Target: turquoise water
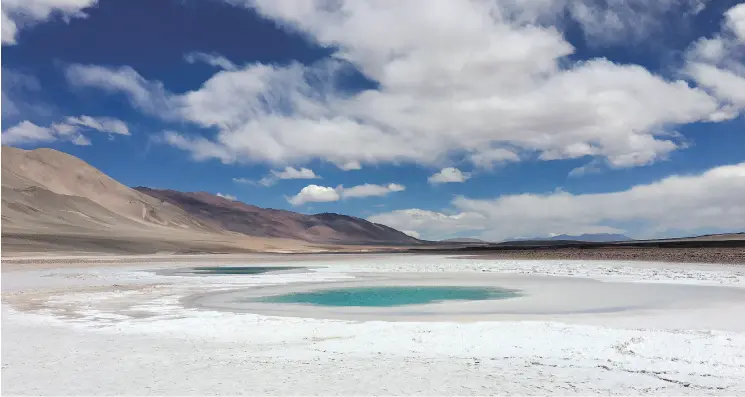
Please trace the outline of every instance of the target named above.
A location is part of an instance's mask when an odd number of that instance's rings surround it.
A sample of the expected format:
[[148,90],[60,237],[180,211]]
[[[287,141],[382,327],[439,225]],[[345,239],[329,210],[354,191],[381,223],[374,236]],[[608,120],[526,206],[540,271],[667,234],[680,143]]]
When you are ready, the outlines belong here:
[[309,304],[323,306],[385,307],[432,303],[453,300],[482,300],[505,299],[519,296],[517,291],[498,288],[474,287],[447,287],[439,286],[435,287],[419,286],[398,286],[394,287],[376,287],[332,289],[309,292],[270,296],[259,298],[258,301],[266,303],[276,303]]
[[246,275],[259,274],[274,271],[298,269],[303,269],[299,267],[231,267],[228,266],[224,267],[198,267],[194,268],[194,274],[235,275],[241,274]]

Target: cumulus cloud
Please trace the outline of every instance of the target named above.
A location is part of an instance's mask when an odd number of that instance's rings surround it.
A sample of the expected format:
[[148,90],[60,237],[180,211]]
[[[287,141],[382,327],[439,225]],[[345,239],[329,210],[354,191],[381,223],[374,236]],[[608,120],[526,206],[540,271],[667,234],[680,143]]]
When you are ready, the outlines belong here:
[[[256,64],[218,72],[197,89],[184,93],[170,93],[160,82],[147,80],[129,67],[112,68],[73,64],[66,73],[71,83],[124,93],[135,107],[155,116],[219,131],[211,138],[168,131],[163,142],[187,151],[197,160],[215,158],[226,163],[255,161],[284,166],[322,159],[345,169],[357,169],[364,164],[407,163],[440,166],[449,160],[465,160],[485,169],[502,162],[532,159],[549,160],[585,157],[597,159],[614,168],[642,166],[660,160],[685,146],[674,132],[676,125],[720,119],[723,111],[717,98],[681,80],[671,81],[636,65],[618,64],[602,59],[572,62],[573,47],[555,27],[534,23],[543,17],[537,1],[520,2],[442,1],[423,7],[417,2],[306,1],[300,7],[294,2],[259,0],[244,3],[281,26],[300,32],[320,45],[337,50],[332,58],[310,66],[293,63],[284,66]],[[337,77],[353,67],[379,87],[356,93],[336,90]]]
[[733,32],[740,42],[745,42],[745,2],[734,6],[725,13],[725,23],[728,28]]
[[490,149],[484,150],[472,153],[469,157],[470,162],[476,166],[485,169],[492,169],[497,164],[502,164],[510,162],[518,162],[521,160],[519,155],[513,151],[502,148],[494,148]]
[[58,136],[56,132],[53,128],[38,126],[28,121],[24,121],[17,125],[9,128],[2,132],[2,144],[12,145],[30,143],[39,143],[52,142],[58,140]]
[[258,183],[264,186],[270,186],[274,184],[279,180],[294,179],[320,179],[322,178],[309,168],[304,168],[297,169],[289,166],[281,170],[271,170],[269,175],[261,179]]
[[[698,230],[742,230],[745,220],[745,163],[718,167],[697,175],[681,175],[671,176],[650,184],[635,186],[627,190],[607,193],[575,194],[560,191],[548,194],[525,194],[501,196],[494,199],[470,199],[462,196],[455,199],[450,213],[410,209],[379,214],[368,218],[371,222],[381,223],[402,230],[413,230],[428,238],[439,238],[451,236],[458,232],[470,232],[488,240],[498,240],[521,236],[544,236],[550,233],[565,234],[631,232],[636,235],[652,235],[675,231],[694,233]],[[632,231],[617,225],[634,225]]]
[[471,177],[469,173],[464,173],[457,168],[452,167],[448,167],[441,170],[441,171],[432,175],[428,179],[429,184],[453,183],[461,183],[467,181]]
[[17,43],[17,37],[20,30],[45,21],[56,15],[60,16],[63,20],[68,21],[74,18],[83,18],[87,16],[82,10],[96,5],[97,0],[2,0],[2,45],[13,45]]
[[266,186],[271,186],[275,184],[280,180],[297,179],[322,179],[321,176],[317,175],[313,170],[305,167],[297,168],[288,166],[281,170],[270,170],[269,174],[257,181],[246,178],[233,178],[234,182],[239,183]]
[[391,183],[386,185],[366,184],[346,188],[341,185],[335,188],[315,185],[309,185],[305,187],[295,196],[288,198],[289,202],[294,205],[300,205],[309,202],[330,202],[350,198],[377,197],[385,196],[391,193],[405,190],[404,186],[399,184]]
[[[637,43],[654,35],[662,33],[667,29],[674,29],[675,24],[683,23],[690,17],[702,11],[706,4],[706,0],[615,0],[601,1],[591,0],[587,1],[579,0],[554,0],[555,2],[562,3],[570,16],[581,28],[588,43],[592,45],[604,45],[622,43]],[[661,24],[663,20],[672,27]]]
[[238,69],[237,65],[225,57],[217,54],[212,54],[200,52],[193,52],[185,55],[184,58],[186,62],[193,64],[193,63],[202,62],[214,67],[217,67],[226,70],[234,70]]
[[366,184],[356,186],[348,188],[341,186],[336,189],[340,192],[342,198],[378,197],[387,195],[394,192],[399,192],[405,190],[404,186],[399,184],[391,183],[386,185]]
[[734,117],[745,108],[745,2],[731,8],[725,12],[723,24],[720,32],[711,37],[701,38],[692,45],[686,53],[686,65],[683,72],[691,77],[697,84],[706,89],[726,105],[721,111],[714,114],[712,118],[717,121]]
[[288,199],[288,202],[296,206],[311,202],[329,202],[338,201],[340,198],[339,192],[334,188],[315,185],[312,184],[305,187],[296,195]]
[[92,117],[83,115],[79,117],[68,117],[62,122],[52,124],[49,126],[39,126],[27,120],[7,129],[2,132],[2,143],[9,145],[30,145],[60,141],[67,141],[77,145],[84,146],[91,145],[90,140],[81,132],[92,130],[114,134],[130,135],[127,125],[123,122],[117,119],[105,117]]
[[228,194],[224,194],[219,192],[215,194],[217,195],[216,196],[227,199],[227,200],[236,201],[237,199],[237,197],[233,195]]

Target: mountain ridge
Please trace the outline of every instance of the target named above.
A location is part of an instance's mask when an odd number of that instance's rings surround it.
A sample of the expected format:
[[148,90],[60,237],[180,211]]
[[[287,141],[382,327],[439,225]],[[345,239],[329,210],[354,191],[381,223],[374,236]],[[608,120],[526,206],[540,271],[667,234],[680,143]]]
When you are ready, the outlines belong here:
[[217,223],[224,229],[243,234],[257,236],[294,238],[312,242],[326,242],[355,244],[364,243],[404,243],[415,244],[420,241],[388,226],[370,222],[361,218],[329,212],[309,215],[302,214],[291,211],[260,207],[202,192],[182,192],[170,189],[160,189],[138,186],[135,190],[176,206],[198,219],[210,220]]
[[[52,149],[26,150],[2,145],[2,222],[3,250],[44,251],[43,246],[75,251],[82,246],[89,247],[88,241],[105,241],[103,251],[111,248],[119,252],[147,252],[176,249],[186,252],[195,250],[262,251],[289,247],[293,250],[315,250],[324,245],[415,245],[422,242],[397,230],[356,217],[331,213],[306,215],[284,210],[263,208],[203,192],[188,193],[140,187],[136,189],[124,185],[77,157]],[[145,240],[148,248],[137,247]]]

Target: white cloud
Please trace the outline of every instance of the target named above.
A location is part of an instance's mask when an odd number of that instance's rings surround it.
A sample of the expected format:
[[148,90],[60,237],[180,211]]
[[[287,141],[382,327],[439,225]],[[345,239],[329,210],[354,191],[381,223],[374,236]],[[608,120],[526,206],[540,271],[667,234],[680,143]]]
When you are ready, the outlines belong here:
[[391,193],[405,190],[404,186],[399,184],[391,183],[386,185],[366,184],[355,186],[348,188],[341,186],[335,188],[320,186],[312,184],[305,187],[295,196],[288,198],[288,202],[294,205],[300,205],[309,202],[327,202],[338,201],[342,199],[385,196]]
[[375,215],[368,218],[369,221],[386,225],[401,230],[407,230],[414,231],[426,238],[432,238],[447,237],[461,232],[474,231],[481,231],[489,221],[483,215],[473,212],[464,212],[453,214],[447,214],[438,212],[419,209],[403,209]]
[[131,135],[127,126],[123,121],[114,118],[106,117],[92,117],[83,115],[79,117],[69,117],[65,120],[65,124],[76,125],[89,128],[100,132],[104,132],[123,135]]
[[269,174],[257,181],[245,178],[233,178],[233,181],[237,183],[249,184],[265,186],[271,186],[275,184],[280,180],[299,179],[323,179],[312,170],[304,167],[298,168],[288,166],[281,170],[270,170]]
[[71,141],[72,143],[79,146],[87,146],[91,145],[91,141],[86,137],[83,135],[78,135],[73,139]]
[[619,224],[629,225],[635,235],[654,235],[674,231],[694,233],[698,230],[742,230],[745,222],[745,162],[734,165],[717,167],[697,175],[671,176],[647,185],[638,185],[623,191],[607,193],[575,194],[560,191],[548,194],[525,194],[501,196],[494,199],[479,200],[460,197],[453,201],[454,213],[450,214],[414,209],[394,211],[373,216],[367,219],[373,222],[380,223],[402,230],[413,230],[428,238],[437,238],[451,236],[458,232],[469,231],[487,239],[497,240],[520,236],[543,236],[553,233],[577,234],[606,232],[610,233],[629,232],[628,228],[620,228]]
[[157,114],[164,118],[169,119],[175,118],[165,89],[161,83],[148,81],[131,68],[127,66],[116,68],[108,68],[99,66],[79,65],[74,64],[66,69],[66,76],[69,82],[77,86],[96,86],[109,93],[122,92],[126,93],[132,105],[144,111]]
[[745,43],[745,3],[741,3],[730,8],[725,14],[725,22],[727,27],[736,35],[740,42]]
[[[619,43],[636,43],[662,33],[667,29],[675,29],[679,23],[700,12],[706,6],[706,0],[614,0],[602,1],[590,0],[586,1],[576,0],[555,0],[555,2],[563,3],[572,19],[577,22],[582,29],[588,42],[592,45],[605,45]],[[665,21],[666,25],[660,21]]]
[[322,179],[312,170],[304,167],[299,169],[289,166],[280,171],[276,170],[271,170],[269,175],[263,178],[258,183],[265,186],[273,185],[277,180],[296,179]]
[[602,171],[602,167],[596,162],[592,161],[584,165],[573,169],[569,172],[568,177],[580,177],[585,175],[590,174],[600,173]]
[[48,127],[40,127],[28,121],[24,121],[17,125],[9,128],[2,132],[2,143],[8,145],[31,143],[40,143],[56,141],[58,138],[53,129]]
[[429,184],[451,183],[461,183],[467,181],[471,177],[470,173],[464,173],[457,168],[452,167],[448,167],[441,170],[441,171],[432,175],[428,179]]
[[78,117],[67,117],[64,122],[54,123],[47,127],[39,126],[27,120],[7,129],[2,132],[2,143],[10,145],[30,145],[44,143],[50,143],[56,141],[67,141],[77,145],[86,146],[91,144],[90,140],[81,133],[87,130],[92,130],[115,134],[130,135],[127,125],[123,122],[117,119],[106,117],[92,117],[83,115]]
[[404,233],[410,236],[415,238],[420,239],[421,237],[419,233],[415,231],[401,231]]
[[184,58],[188,63],[192,63],[202,62],[212,66],[220,68],[226,70],[234,70],[238,69],[237,65],[225,57],[220,55],[215,54],[211,54],[200,52],[193,52],[185,55]]
[[361,164],[357,161],[351,161],[343,163],[337,165],[341,170],[348,171],[358,170],[362,169],[362,168]]
[[340,192],[342,198],[351,198],[376,197],[385,196],[393,192],[399,192],[405,190],[405,186],[399,184],[391,183],[386,185],[366,184],[356,186],[348,188],[345,188],[341,186],[336,189]]
[[329,187],[325,187],[311,184],[305,187],[296,195],[287,199],[291,204],[296,206],[311,202],[331,202],[340,200],[340,196],[336,189]]
[[279,179],[320,179],[320,176],[316,175],[314,171],[307,168],[303,168],[297,169],[289,166],[280,171],[274,170],[270,171],[272,175]]
[[[538,158],[542,160],[593,157],[616,169],[650,164],[685,146],[671,133],[677,125],[722,118],[719,102],[703,90],[691,87],[684,81],[670,81],[639,66],[616,64],[602,58],[576,62],[568,58],[575,50],[556,28],[528,23],[542,12],[535,2],[440,1],[424,8],[417,2],[342,2],[308,1],[303,3],[261,0],[249,2],[263,15],[289,29],[298,30],[322,46],[338,49],[333,58],[309,67],[294,63],[284,66],[253,64],[239,69],[220,71],[196,90],[181,94],[169,93],[161,83],[146,80],[132,69],[74,65],[67,71],[71,83],[125,93],[137,108],[167,120],[182,121],[219,131],[211,138],[168,131],[163,142],[188,151],[197,160],[215,158],[224,162],[259,161],[282,166],[322,159],[345,169],[355,169],[365,164],[406,163],[440,166],[449,160],[468,160],[478,167],[489,168],[496,163]],[[335,91],[336,77],[353,66],[380,87],[353,94]]]
[[738,113],[745,109],[745,3],[734,6],[725,12],[723,25],[720,32],[711,37],[698,39],[686,52],[686,64],[683,72],[689,76],[700,86],[708,90],[725,105],[722,109],[710,117],[715,121],[736,117]]
[[521,160],[518,154],[512,151],[502,148],[490,148],[492,149],[482,150],[472,153],[469,158],[470,162],[479,168],[489,169],[493,168],[495,164],[499,164],[511,162],[518,162]]
[[219,192],[215,194],[217,195],[216,196],[227,199],[227,200],[236,201],[238,200],[236,196],[228,194],[224,194]]
[[2,45],[13,45],[17,43],[17,37],[19,30],[26,28],[38,23],[46,21],[56,15],[62,16],[63,20],[68,21],[73,18],[83,18],[87,16],[83,11],[86,8],[96,6],[97,0],[2,0]]

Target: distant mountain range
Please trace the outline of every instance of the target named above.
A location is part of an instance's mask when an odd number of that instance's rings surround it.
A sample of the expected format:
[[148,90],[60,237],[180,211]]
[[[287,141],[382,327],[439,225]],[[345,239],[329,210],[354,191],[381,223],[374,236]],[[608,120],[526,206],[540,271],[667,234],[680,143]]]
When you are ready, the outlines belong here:
[[538,237],[514,239],[504,241],[503,243],[526,242],[537,241],[535,242],[544,241],[570,241],[593,242],[606,242],[629,241],[634,240],[629,237],[621,234],[599,233],[593,234],[584,234],[574,235],[562,234],[549,237]]
[[[508,240],[505,242],[518,242],[541,241],[573,241],[596,242],[604,242],[627,241],[634,240],[621,234],[597,233],[595,234],[588,234],[572,235],[562,234],[550,237],[539,237],[524,239],[518,239]],[[449,238],[451,239],[440,240],[440,243],[466,244],[470,243],[475,244],[490,244],[491,242],[475,238]]]
[[[34,249],[39,249],[38,242],[43,240],[47,246],[56,244],[55,249],[76,250],[77,245],[103,240],[114,251],[141,252],[132,243],[124,250],[122,241],[137,240],[140,245],[152,244],[151,250],[191,249],[198,246],[200,250],[212,249],[221,250],[228,245],[231,249],[256,250],[280,247],[312,247],[308,244],[378,245],[417,245],[421,241],[397,230],[356,217],[330,213],[307,215],[289,211],[261,208],[203,192],[190,193],[141,187],[133,189],[120,183],[78,158],[52,149],[25,150],[2,146],[2,222],[3,250],[9,247],[5,240],[23,245],[22,239],[33,240]],[[179,244],[153,244],[158,241],[174,241]]]
[[599,242],[627,241],[634,240],[629,237],[621,234],[599,233],[589,234],[572,235],[562,234],[550,237],[544,240],[571,240],[576,241]]
[[489,242],[487,241],[475,238],[451,238],[449,239],[441,240],[438,242],[443,243],[456,243],[465,244],[469,243],[488,244]]

